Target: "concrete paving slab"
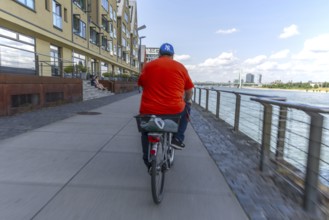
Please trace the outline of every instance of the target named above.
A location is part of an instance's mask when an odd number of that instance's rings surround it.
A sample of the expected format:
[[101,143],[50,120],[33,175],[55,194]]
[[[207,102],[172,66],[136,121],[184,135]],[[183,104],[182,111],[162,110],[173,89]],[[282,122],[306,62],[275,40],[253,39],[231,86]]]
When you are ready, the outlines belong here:
[[70,185],[86,185],[96,187],[112,187],[119,188],[123,187],[126,188],[137,188],[146,190],[149,189],[148,184],[148,180],[150,177],[142,160],[141,154],[137,153],[117,152],[102,152],[95,157],[71,182]]
[[112,135],[118,132],[125,125],[121,125],[121,127],[114,127],[110,126],[107,124],[100,124],[91,120],[88,124],[90,125],[86,126],[86,122],[82,123],[76,122],[67,122],[63,121],[59,123],[54,123],[50,125],[39,128],[34,130],[38,132],[44,131],[49,132],[75,133],[86,134],[105,134]]
[[228,186],[225,179],[223,178],[215,164],[212,160],[208,160],[198,156],[197,157],[185,156],[176,155],[176,156],[173,168],[167,173],[166,186],[166,192],[176,192],[180,194],[183,193],[196,193],[214,195],[221,195],[223,194],[232,196],[232,195]]
[[[71,220],[75,219],[84,220],[88,220],[92,219],[103,220],[113,219],[118,220],[141,220],[145,219],[172,220],[183,220],[181,219],[198,220],[204,219],[211,220],[238,220],[249,219],[239,210],[232,210],[232,207],[238,207],[237,202],[228,196],[208,195],[191,193],[187,194],[167,193],[162,204],[158,206],[153,204],[150,193],[142,190],[126,190],[101,188],[75,187],[68,187],[58,196],[43,210],[37,215],[35,219],[40,220],[56,220],[60,219]],[[70,202],[72,201],[80,201],[78,202]]]
[[73,177],[80,168],[95,154],[94,152],[76,151],[68,151],[46,150],[29,149],[7,148],[0,148],[0,182],[34,183],[51,184],[63,184]]
[[3,140],[0,144],[2,148],[20,148],[29,149],[52,150],[66,150],[73,151],[71,150],[88,151],[97,151],[107,143],[112,136],[108,134],[82,134],[78,133],[44,132],[38,132],[32,131],[21,135],[14,138]]
[[135,153],[142,154],[142,149],[141,140],[140,136],[123,135],[120,133],[114,137],[103,149],[103,151],[114,152],[130,152]]
[[0,182],[0,219],[5,220],[20,220],[31,219],[36,212],[40,210],[40,208],[60,189],[61,185],[47,184],[19,184],[11,182],[6,183]]
[[97,112],[102,114],[97,115],[83,115],[76,117],[69,118],[63,121],[72,123],[76,122],[81,123],[85,123],[102,124],[113,123],[117,125],[121,125],[123,124],[125,125],[130,119],[131,118],[127,118],[127,115],[122,113],[113,115],[111,114],[107,114],[103,112]]

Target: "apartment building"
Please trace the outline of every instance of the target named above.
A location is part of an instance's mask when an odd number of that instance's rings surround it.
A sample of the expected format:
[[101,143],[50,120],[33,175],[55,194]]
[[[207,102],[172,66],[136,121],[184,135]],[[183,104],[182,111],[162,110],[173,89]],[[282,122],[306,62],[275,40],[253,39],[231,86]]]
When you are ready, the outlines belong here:
[[133,74],[139,72],[138,51],[138,34],[137,5],[136,1],[122,0],[2,0],[0,7],[0,72],[13,73],[22,73],[43,76],[64,76],[72,66],[80,71],[100,75],[105,72]]

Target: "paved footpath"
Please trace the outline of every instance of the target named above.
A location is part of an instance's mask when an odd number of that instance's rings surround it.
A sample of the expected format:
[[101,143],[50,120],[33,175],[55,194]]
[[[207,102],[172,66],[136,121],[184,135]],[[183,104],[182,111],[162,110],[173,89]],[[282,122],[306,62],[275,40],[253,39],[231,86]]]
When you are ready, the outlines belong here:
[[[217,166],[210,156],[190,124],[187,129],[186,150],[177,152],[174,168],[167,173],[164,202],[160,205],[155,205],[152,200],[150,185],[150,177],[147,173],[142,161],[140,138],[134,118],[138,111],[140,96],[135,94],[127,94],[123,96],[112,96],[89,102],[73,104],[35,112],[0,119],[1,124],[0,159],[0,219],[13,220],[39,219],[44,220],[68,220],[72,219],[83,220],[98,220],[105,219],[124,220],[161,219],[179,220],[186,219],[193,220],[208,219],[238,220],[248,218]],[[76,112],[92,111],[100,114],[90,115],[81,115]],[[12,131],[5,133],[6,127]]]

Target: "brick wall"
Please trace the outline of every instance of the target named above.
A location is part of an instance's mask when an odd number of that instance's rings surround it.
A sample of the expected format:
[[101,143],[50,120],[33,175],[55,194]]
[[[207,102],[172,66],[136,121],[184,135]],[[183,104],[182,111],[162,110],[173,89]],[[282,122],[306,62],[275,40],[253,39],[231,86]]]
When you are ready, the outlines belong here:
[[29,111],[35,109],[72,102],[81,101],[82,99],[82,83],[81,79],[73,79],[53,77],[44,77],[27,75],[11,74],[0,74],[0,116],[12,115],[19,112]]
[[103,84],[104,87],[108,88],[108,90],[116,94],[121,93],[133,91],[138,89],[137,84],[138,83],[134,82],[116,81],[100,80],[99,80],[100,83]]

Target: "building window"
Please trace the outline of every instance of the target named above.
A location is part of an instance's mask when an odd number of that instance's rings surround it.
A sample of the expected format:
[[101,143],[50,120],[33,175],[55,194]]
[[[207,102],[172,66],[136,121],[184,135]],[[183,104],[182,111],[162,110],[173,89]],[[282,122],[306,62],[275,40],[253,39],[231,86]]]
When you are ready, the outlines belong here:
[[113,54],[113,41],[111,40],[109,41],[108,42],[108,50],[112,56]]
[[95,30],[92,26],[90,29],[90,42],[93,44],[99,45],[99,33],[95,31]]
[[122,47],[126,48],[124,47],[126,47],[126,40],[123,36],[122,39]]
[[53,1],[53,25],[58,28],[61,29],[62,29],[62,18],[61,5],[54,0]]
[[60,66],[60,48],[52,45],[50,47],[50,52],[51,68],[51,72],[52,76],[59,76],[61,75]]
[[105,73],[108,72],[108,64],[104,62],[101,62],[101,73]]
[[129,18],[127,13],[125,11],[124,16],[126,23],[129,23]]
[[126,28],[125,24],[122,24],[122,32],[125,33],[126,33]]
[[0,72],[33,74],[36,74],[35,55],[35,39],[0,27]]
[[85,4],[86,6],[85,1],[86,0],[73,0],[73,3],[79,7],[80,9],[85,10],[86,9]]
[[102,48],[103,50],[107,50],[108,52],[108,43],[107,45],[108,42],[106,37],[102,36]]
[[108,0],[102,0],[102,6],[108,13],[109,8],[108,10],[109,6]]
[[113,20],[113,8],[111,4],[110,7],[110,19]]
[[103,17],[102,18],[102,27],[105,31],[109,33],[109,23],[107,19]]
[[113,38],[114,37],[114,33],[113,28],[114,30],[113,23],[110,23],[109,28],[109,32],[111,37]]
[[73,21],[73,33],[83,38],[86,38],[86,24],[82,21],[76,16],[74,16]]
[[116,11],[114,9],[113,13],[113,17],[114,21],[117,21]]
[[76,67],[77,66],[81,66],[85,67],[86,65],[86,56],[82,55],[83,54],[73,53],[73,61]]
[[29,8],[34,10],[35,8],[35,1],[33,0],[15,0],[18,2],[24,5]]

